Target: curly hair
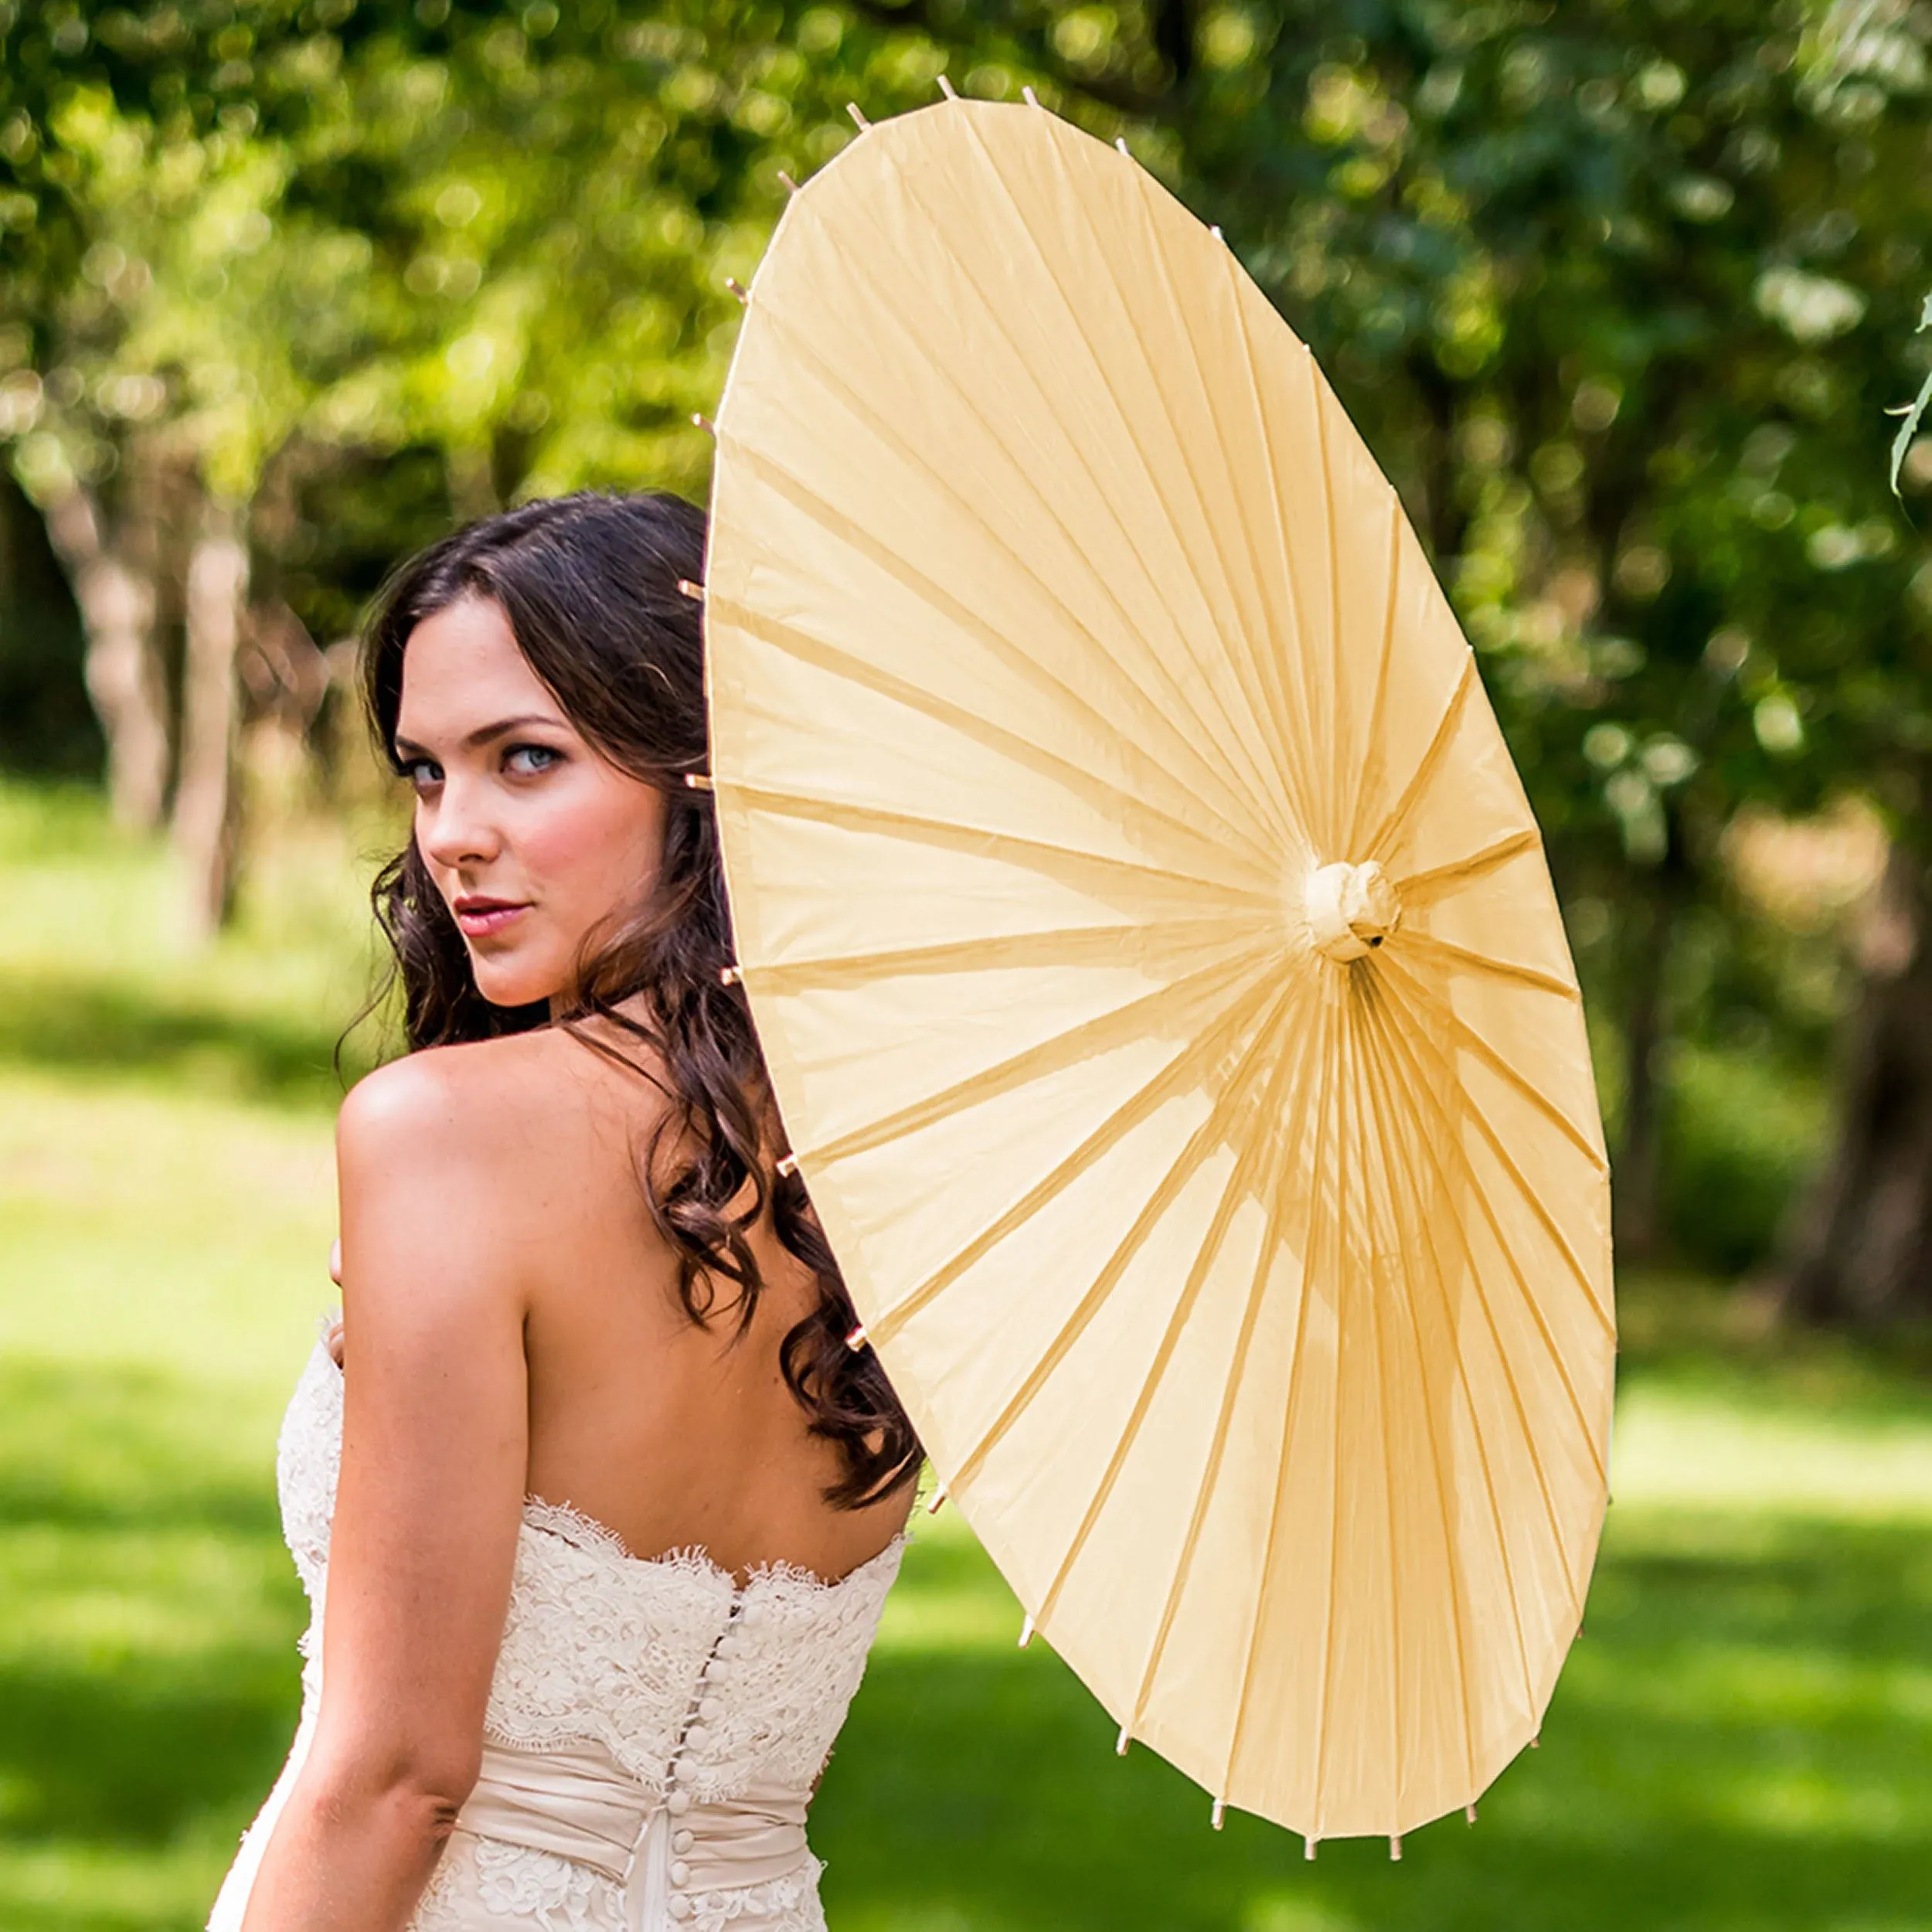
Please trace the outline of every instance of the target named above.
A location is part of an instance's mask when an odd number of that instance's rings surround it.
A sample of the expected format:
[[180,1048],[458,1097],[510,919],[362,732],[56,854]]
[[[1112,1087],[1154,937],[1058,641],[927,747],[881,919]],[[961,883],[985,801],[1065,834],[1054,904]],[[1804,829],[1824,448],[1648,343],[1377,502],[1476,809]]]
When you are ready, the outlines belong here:
[[[622,770],[658,786],[668,800],[664,850],[652,900],[580,961],[556,1022],[609,1059],[665,1086],[608,1035],[649,1048],[668,1076],[671,1101],[636,1163],[651,1218],[678,1255],[679,1299],[694,1324],[718,1318],[716,1274],[732,1281],[737,1335],[751,1321],[764,1283],[744,1233],[770,1202],[777,1238],[817,1278],[818,1304],[782,1338],[781,1371],[813,1434],[837,1445],[845,1469],[826,1499],[845,1509],[883,1500],[917,1478],[923,1456],[912,1425],[871,1348],[847,1346],[858,1318],[800,1175],[765,1167],[759,1116],[777,1114],[743,986],[721,978],[734,952],[713,796],[683,778],[706,769],[708,733],[700,607],[679,587],[703,576],[707,521],[702,511],[669,492],[583,492],[530,503],[465,526],[399,565],[382,585],[364,630],[359,670],[365,709],[383,757],[399,770],[394,744],[407,641],[418,623],[464,597],[493,600],[503,610],[524,657],[586,740]],[[372,904],[393,956],[384,991],[400,978],[409,1048],[489,1038],[553,1024],[550,1005],[495,1006],[478,992],[462,937],[412,837],[375,879]],[[701,1150],[662,1182],[657,1151],[675,1123]],[[749,1180],[751,1205],[730,1213]]]

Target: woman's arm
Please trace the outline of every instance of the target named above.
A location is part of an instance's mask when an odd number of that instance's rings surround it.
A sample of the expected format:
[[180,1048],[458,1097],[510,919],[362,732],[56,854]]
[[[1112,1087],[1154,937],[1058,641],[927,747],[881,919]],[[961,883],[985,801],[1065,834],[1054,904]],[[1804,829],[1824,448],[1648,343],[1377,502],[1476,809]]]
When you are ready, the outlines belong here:
[[526,1301],[513,1189],[505,1185],[501,1109],[476,1090],[474,1063],[461,1052],[415,1055],[369,1077],[345,1102],[338,1127],[345,1319],[345,1434],[325,1592],[321,1702],[313,1743],[270,1839],[248,1900],[243,1932],[397,1932],[406,1923],[477,1772],[485,1706],[506,1610],[526,1478]]

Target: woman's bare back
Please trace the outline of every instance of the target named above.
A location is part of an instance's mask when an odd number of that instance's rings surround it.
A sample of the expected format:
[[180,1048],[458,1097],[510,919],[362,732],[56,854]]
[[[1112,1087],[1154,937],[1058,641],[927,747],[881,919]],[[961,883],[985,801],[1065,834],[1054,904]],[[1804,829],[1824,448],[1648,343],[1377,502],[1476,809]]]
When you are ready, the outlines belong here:
[[[560,1028],[449,1049],[472,1060],[467,1073],[498,1111],[502,1187],[512,1193],[529,1287],[525,1345],[529,1369],[528,1489],[534,1496],[569,1505],[603,1524],[640,1557],[696,1545],[741,1578],[752,1565],[781,1560],[834,1580],[877,1553],[906,1521],[910,1489],[869,1509],[835,1509],[822,1494],[844,1471],[836,1446],[812,1435],[780,1369],[780,1345],[790,1328],[818,1305],[811,1271],[777,1240],[770,1203],[745,1233],[765,1282],[749,1327],[738,1332],[735,1281],[714,1272],[716,1314],[704,1328],[690,1321],[677,1291],[677,1254],[651,1219],[636,1165],[671,1102],[644,1074],[616,1065]],[[657,1172],[668,1179],[678,1146],[668,1128]],[[753,1198],[747,1182],[738,1211]]]

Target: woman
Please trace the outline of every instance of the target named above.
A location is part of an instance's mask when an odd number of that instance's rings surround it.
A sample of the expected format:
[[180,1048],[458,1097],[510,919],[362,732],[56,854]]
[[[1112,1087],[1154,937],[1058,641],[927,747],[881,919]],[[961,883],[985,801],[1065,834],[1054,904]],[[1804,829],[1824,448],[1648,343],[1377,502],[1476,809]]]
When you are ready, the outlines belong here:
[[784,1140],[741,989],[723,979],[732,947],[710,791],[683,781],[703,769],[707,742],[699,610],[679,585],[702,577],[704,517],[675,497],[578,495],[532,505],[465,528],[404,566],[386,588],[366,640],[364,692],[380,743],[416,793],[411,841],[376,881],[374,900],[402,978],[410,1053],[368,1077],[347,1097],[337,1130],[343,1301],[339,1350],[318,1342],[284,1425],[278,1471],[286,1533],[312,1602],[301,1721],[287,1765],[230,1873],[209,1923],[223,1932],[507,1932],[512,1927],[790,1932],[823,1924],[802,1821],[896,1569],[920,1452],[872,1354],[845,1345],[855,1318],[798,1179],[777,1175]]

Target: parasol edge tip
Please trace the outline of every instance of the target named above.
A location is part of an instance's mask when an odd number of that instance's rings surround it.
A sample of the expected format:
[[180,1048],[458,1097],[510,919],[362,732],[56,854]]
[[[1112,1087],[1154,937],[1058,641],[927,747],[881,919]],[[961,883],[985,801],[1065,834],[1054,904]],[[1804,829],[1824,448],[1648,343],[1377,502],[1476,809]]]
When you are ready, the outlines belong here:
[[943,96],[949,100],[956,100],[958,97],[948,76],[943,72],[937,77],[937,85]]
[[1467,1823],[1472,1827],[1478,1821],[1478,1805],[1473,1801],[1465,1805],[1464,1814]]
[[1036,1628],[1033,1618],[1030,1614],[1024,1615],[1016,1647],[1022,1649],[1028,1647],[1035,1632]]
[[1312,1835],[1304,1835],[1304,1855],[1305,1861],[1312,1862],[1316,1859],[1318,1839]]
[[1224,1825],[1226,1804],[1224,1800],[1217,1799],[1213,1801],[1211,1815],[1211,1822],[1213,1828],[1217,1831],[1223,1830]]
[[849,101],[847,104],[849,113],[861,133],[869,131],[872,124],[862,112],[855,101]]
[[1128,1755],[1131,1740],[1129,1728],[1123,1726],[1118,1732],[1114,1753],[1120,1757]]
[[1039,107],[1041,104],[1033,88],[1029,83],[1022,87],[1022,97],[1027,105],[1035,108]]
[[1392,1862],[1400,1862],[1403,1857],[1401,1835],[1392,1835],[1389,1838],[1389,1856]]

